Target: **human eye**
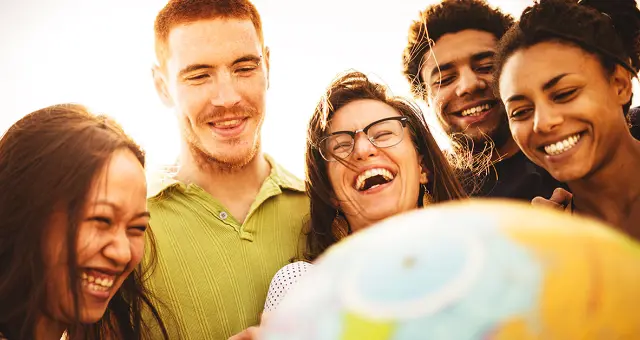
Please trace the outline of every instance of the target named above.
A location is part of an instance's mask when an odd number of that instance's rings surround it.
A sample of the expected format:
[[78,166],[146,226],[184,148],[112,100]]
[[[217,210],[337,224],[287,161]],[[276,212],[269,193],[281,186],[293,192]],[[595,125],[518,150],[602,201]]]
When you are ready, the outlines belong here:
[[515,120],[521,120],[525,119],[533,112],[533,108],[531,107],[520,107],[514,109],[510,111],[509,116],[510,119]]
[[203,83],[207,81],[210,77],[211,76],[207,73],[199,73],[197,74],[189,75],[184,78],[184,80],[188,83],[192,85],[198,85]]
[[441,77],[440,77],[433,81],[432,86],[445,86],[450,84],[455,80],[455,76],[451,75],[446,75]]
[[235,73],[242,76],[246,76],[250,75],[254,72],[259,68],[259,63],[245,63],[247,64],[242,64],[238,66],[235,70]]
[[563,103],[569,101],[574,98],[578,91],[578,89],[576,88],[570,88],[572,89],[567,89],[559,91],[553,94],[552,97],[555,102]]
[[144,234],[148,227],[148,224],[140,224],[138,225],[132,225],[128,227],[127,228],[128,232],[129,232],[134,235],[138,236],[139,235],[144,235]]
[[494,64],[493,62],[489,62],[477,66],[476,69],[477,72],[483,73],[485,74],[492,73],[494,69]]

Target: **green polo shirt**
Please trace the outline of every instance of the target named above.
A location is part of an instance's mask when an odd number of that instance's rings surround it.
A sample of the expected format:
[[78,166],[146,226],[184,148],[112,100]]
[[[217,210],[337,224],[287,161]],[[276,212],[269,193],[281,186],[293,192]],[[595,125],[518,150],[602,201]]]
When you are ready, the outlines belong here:
[[168,323],[171,339],[177,338],[177,330],[183,339],[224,339],[250,326],[258,324],[270,282],[276,272],[302,251],[303,240],[302,227],[309,214],[309,202],[304,190],[304,183],[272,160],[269,156],[265,156],[271,166],[271,173],[263,184],[244,223],[240,223],[213,197],[196,185],[173,182],[149,200],[150,224],[158,246],[158,263],[149,281],[150,290],[165,306],[160,312]]

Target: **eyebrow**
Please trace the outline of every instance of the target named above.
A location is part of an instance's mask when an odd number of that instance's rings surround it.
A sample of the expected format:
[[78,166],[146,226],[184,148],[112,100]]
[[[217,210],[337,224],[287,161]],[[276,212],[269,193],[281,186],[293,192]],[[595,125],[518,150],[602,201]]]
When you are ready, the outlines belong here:
[[[179,77],[183,77],[187,74],[198,70],[205,69],[211,69],[215,67],[213,65],[205,64],[193,64],[187,66],[178,72]],[[236,59],[232,64],[233,65],[244,62],[254,62],[258,64],[262,61],[262,55],[249,54]]]
[[[481,51],[483,52],[476,53],[471,56],[470,59],[472,62],[476,62],[489,58],[493,58],[495,55],[495,51]],[[454,61],[439,65],[439,68],[437,64],[432,71],[430,77],[432,77],[437,74],[441,72],[446,71],[453,68],[455,63]]]
[[[105,200],[99,200],[95,202],[95,205],[105,205],[110,207],[114,210],[119,211],[122,209],[112,202]],[[143,211],[134,215],[132,219],[138,219],[136,218],[146,217],[150,218],[150,212],[148,211]]]
[[548,90],[552,87],[556,85],[561,79],[568,75],[568,73],[563,73],[553,78],[545,83],[542,88],[544,92]]
[[[570,74],[568,73],[564,73],[554,77],[548,81],[543,84],[542,89],[543,91],[547,91],[554,86],[563,78],[568,75]],[[508,98],[505,102],[507,103],[515,101],[524,100],[526,96],[522,95],[517,94],[519,95],[514,95]]]

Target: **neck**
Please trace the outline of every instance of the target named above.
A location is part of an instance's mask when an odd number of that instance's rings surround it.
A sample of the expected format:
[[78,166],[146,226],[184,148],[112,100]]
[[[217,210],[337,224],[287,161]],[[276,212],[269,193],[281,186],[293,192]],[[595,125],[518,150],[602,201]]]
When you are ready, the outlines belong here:
[[195,184],[204,189],[215,197],[218,197],[220,193],[226,195],[244,191],[243,189],[259,189],[270,172],[270,165],[260,150],[256,153],[255,157],[242,167],[233,167],[201,159],[190,151],[183,152],[181,156],[181,165],[177,177],[180,181],[190,184]]
[[35,339],[40,340],[60,340],[62,337],[68,325],[45,316],[41,316],[38,320],[36,324],[35,335]]
[[640,182],[637,178],[640,167],[640,143],[629,136],[611,153],[611,157],[606,164],[592,173],[578,180],[569,182],[568,184],[574,196],[574,203],[577,211],[603,220],[616,227],[621,227],[632,212],[632,206],[640,196]]
[[243,223],[264,182],[269,175],[271,170],[270,164],[259,149],[256,155],[248,163],[241,167],[231,167],[203,159],[189,150],[182,153],[180,170],[177,175],[178,180],[187,184],[195,184],[207,192],[230,212],[238,222]]

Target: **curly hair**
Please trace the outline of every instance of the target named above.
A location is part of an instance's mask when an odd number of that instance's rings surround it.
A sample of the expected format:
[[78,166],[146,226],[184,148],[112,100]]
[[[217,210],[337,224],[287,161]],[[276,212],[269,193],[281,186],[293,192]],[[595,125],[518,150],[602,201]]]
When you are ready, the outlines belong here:
[[[517,51],[545,41],[555,41],[577,46],[599,58],[603,68],[609,75],[613,73],[617,65],[621,65],[635,76],[640,69],[640,11],[637,7],[635,0],[580,0],[540,0],[533,5],[525,9],[521,16],[519,23],[511,28],[500,41],[495,59],[494,86],[494,92],[499,94],[499,80],[506,60]],[[631,100],[623,108],[625,115],[630,110]]]
[[425,60],[425,55],[430,51],[433,44],[444,35],[470,29],[485,31],[493,34],[498,40],[513,24],[513,19],[510,15],[503,13],[498,8],[492,8],[484,0],[445,0],[437,4],[428,7],[420,13],[420,18],[412,23],[408,36],[408,43],[403,54],[403,73],[411,85],[412,94],[416,97],[421,99],[426,88],[424,81],[420,75],[420,69]]

